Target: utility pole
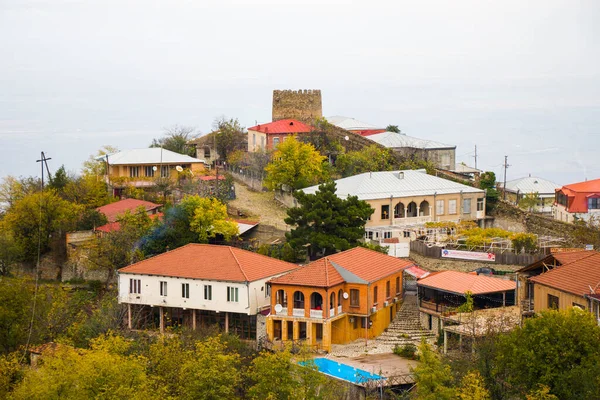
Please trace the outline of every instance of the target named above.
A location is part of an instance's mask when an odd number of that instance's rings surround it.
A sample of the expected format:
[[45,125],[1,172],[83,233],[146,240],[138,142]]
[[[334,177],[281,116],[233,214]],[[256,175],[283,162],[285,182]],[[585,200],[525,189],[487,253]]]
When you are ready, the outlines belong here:
[[503,193],[503,200],[506,200],[506,171],[509,166],[510,166],[507,162],[507,156],[505,156],[504,165],[503,163],[504,170],[504,174]]
[[48,166],[47,161],[52,159],[50,158],[46,158],[44,152],[41,152],[41,159],[35,161],[41,163],[41,188],[43,192],[44,186],[44,167],[45,167],[48,174],[49,179],[51,179],[51,177]]
[[475,144],[474,151],[474,168],[477,169],[477,147]]

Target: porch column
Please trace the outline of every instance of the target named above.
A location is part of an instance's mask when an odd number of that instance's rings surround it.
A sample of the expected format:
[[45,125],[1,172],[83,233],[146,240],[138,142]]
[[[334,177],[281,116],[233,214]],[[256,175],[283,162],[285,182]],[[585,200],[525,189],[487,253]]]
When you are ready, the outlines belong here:
[[420,215],[420,206],[417,206],[417,217],[421,216]]
[[299,322],[297,321],[293,321],[293,340],[295,341],[299,339]]
[[128,325],[128,329],[131,330],[132,328],[132,314],[131,305],[132,304],[128,303],[127,313]]
[[192,309],[192,328],[195,332],[196,328],[196,324],[197,326],[196,319],[196,309]]
[[160,333],[164,333],[164,317],[163,308],[161,305],[159,308],[159,325]]
[[503,307],[507,306],[506,305],[506,292],[502,292],[502,298],[503,296],[502,303]]
[[443,333],[444,331],[444,345],[443,350],[444,354],[447,354],[447,333],[444,329]]
[[307,341],[311,346],[313,343],[313,335],[312,328],[313,330],[312,322],[308,321],[307,323],[306,321],[306,337]]
[[287,327],[287,320],[281,320],[281,328],[282,342],[287,340],[288,336]]
[[227,311],[225,314],[225,332],[228,333],[229,331],[229,315]]

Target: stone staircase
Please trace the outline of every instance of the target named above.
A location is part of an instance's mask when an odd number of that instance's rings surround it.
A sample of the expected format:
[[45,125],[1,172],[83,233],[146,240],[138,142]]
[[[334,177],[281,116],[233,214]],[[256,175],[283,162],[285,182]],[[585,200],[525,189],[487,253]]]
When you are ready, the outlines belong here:
[[418,302],[416,293],[412,292],[406,292],[403,302],[394,319],[389,326],[388,329],[375,339],[378,343],[392,346],[410,343],[417,345],[421,342],[422,338],[426,338],[426,340],[430,341],[435,339],[435,334],[421,327],[419,315]]

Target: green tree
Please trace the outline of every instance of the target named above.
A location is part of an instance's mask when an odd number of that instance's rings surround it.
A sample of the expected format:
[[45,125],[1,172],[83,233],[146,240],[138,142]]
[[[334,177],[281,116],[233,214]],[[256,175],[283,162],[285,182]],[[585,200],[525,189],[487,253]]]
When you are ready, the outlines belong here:
[[186,196],[182,202],[185,203],[184,207],[192,207],[194,211],[190,223],[190,229],[194,232],[198,234],[198,239],[200,243],[207,243],[209,238],[213,238],[219,235],[228,240],[239,233],[238,226],[236,222],[229,219],[227,213],[227,206],[216,199],[204,198],[195,195],[193,196]]
[[110,194],[106,183],[102,176],[92,175],[86,173],[86,174],[69,181],[62,193],[62,197],[66,200],[83,206],[87,209],[93,209],[108,204],[111,200]]
[[366,172],[385,171],[389,171],[396,168],[396,161],[391,151],[374,144],[366,147],[358,151],[353,151],[339,155],[336,161],[336,169],[342,177],[352,176],[358,174]]
[[461,400],[489,400],[491,397],[489,392],[485,386],[484,381],[481,375],[478,371],[471,371],[464,376],[461,381],[461,385],[457,389],[457,398]]
[[2,179],[2,183],[0,183],[0,216],[7,211],[19,200],[20,200],[27,195],[32,194],[41,190],[41,180],[33,177],[25,178],[16,178],[12,176],[7,176]]
[[237,119],[221,116],[213,121],[213,127],[215,131],[211,134],[216,134],[216,138],[217,152],[221,160],[229,161],[229,154],[237,150],[243,150],[245,141],[247,140],[247,136],[244,132],[244,129]]
[[488,171],[481,174],[479,181],[479,187],[486,191],[486,213],[490,213],[495,207],[498,201],[499,197],[498,192],[496,188],[496,177],[494,172]]
[[522,397],[539,389],[537,385],[545,385],[550,389],[550,393],[561,399],[585,399],[600,398],[600,329],[591,313],[573,308],[566,311],[544,311],[537,317],[525,320],[524,324],[507,334],[500,336],[497,348],[495,375],[504,379],[509,390],[509,395]]
[[288,187],[291,189],[300,189],[319,182],[325,178],[323,165],[325,158],[310,144],[299,142],[295,137],[291,137],[281,143],[273,154],[273,160],[265,168],[267,175],[265,182],[266,186],[270,189],[279,189],[283,187]]
[[18,353],[14,352],[7,355],[0,356],[0,398],[7,399],[15,386],[22,378],[24,370],[18,359]]
[[317,254],[326,255],[358,246],[364,234],[364,227],[368,218],[372,214],[373,210],[368,203],[361,201],[355,196],[350,196],[344,200],[335,195],[336,187],[335,182],[329,182],[319,186],[315,194],[306,194],[300,191],[293,193],[300,206],[288,209],[288,216],[285,220],[286,224],[294,226],[290,233],[286,233],[286,237],[293,249],[302,250],[308,245],[308,252],[311,259],[316,258]]
[[171,337],[163,336],[149,347],[147,373],[150,378],[152,387],[158,392],[163,392],[164,396],[175,398],[181,394],[182,388],[187,384],[182,379],[183,366],[194,359],[194,353],[185,347],[179,337],[175,336]]
[[153,140],[150,146],[155,148],[159,147],[181,154],[187,155],[193,157],[197,156],[195,147],[187,143],[195,137],[195,129],[192,127],[175,125],[165,129],[163,137]]
[[399,133],[401,132],[398,126],[396,125],[389,125],[386,127],[386,131],[388,132],[392,132]]
[[49,187],[56,190],[58,193],[62,193],[69,182],[71,180],[66,171],[63,164],[54,174],[49,180],[50,182],[48,186]]
[[18,347],[26,342],[29,323],[31,316],[30,312],[33,296],[33,292],[30,285],[27,285],[25,281],[20,279],[14,279],[2,278],[0,281],[0,344],[2,351],[6,354],[17,349]]
[[103,156],[110,155],[119,152],[118,148],[110,145],[105,145],[98,150],[96,154],[92,155],[83,163],[83,167],[82,171],[84,175],[101,176],[106,174],[106,161]]
[[453,379],[450,367],[442,362],[440,358],[431,348],[427,342],[423,340],[419,347],[420,361],[417,367],[414,368],[413,372],[416,384],[416,394],[418,399],[429,400],[449,400],[457,398],[457,392],[453,385]]
[[523,197],[519,202],[518,204],[520,208],[524,209],[530,212],[534,211],[534,210],[539,203],[540,199],[539,194],[538,192],[535,192],[531,193],[526,193]]
[[19,259],[21,254],[18,246],[10,229],[6,227],[4,221],[0,219],[0,276],[5,276],[9,275],[13,267]]

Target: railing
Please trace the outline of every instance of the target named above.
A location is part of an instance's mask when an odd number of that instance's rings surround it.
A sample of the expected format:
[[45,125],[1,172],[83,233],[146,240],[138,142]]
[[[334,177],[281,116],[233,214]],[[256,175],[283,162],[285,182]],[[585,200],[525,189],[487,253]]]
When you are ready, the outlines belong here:
[[337,308],[337,312],[338,310],[337,314],[341,314],[342,312],[342,307],[340,304]]
[[295,316],[299,317],[303,317],[305,316],[305,312],[304,308],[293,308],[293,310],[292,315]]
[[286,308],[282,308],[281,311],[277,312],[276,310],[276,315],[288,315],[288,311],[287,306]]
[[334,316],[335,316],[335,308],[331,308],[329,311],[329,316],[330,318]]
[[393,223],[393,225],[399,225],[399,226],[411,224],[423,224],[427,222],[431,222],[432,221],[432,217],[430,214],[429,216],[407,217],[402,217],[394,216]]
[[453,307],[446,306],[445,304],[435,303],[435,302],[423,300],[421,299],[419,304],[420,308],[422,308],[437,312],[438,313],[442,314],[451,310]]
[[315,310],[311,309],[310,312],[310,317],[313,318],[323,318],[323,310]]

